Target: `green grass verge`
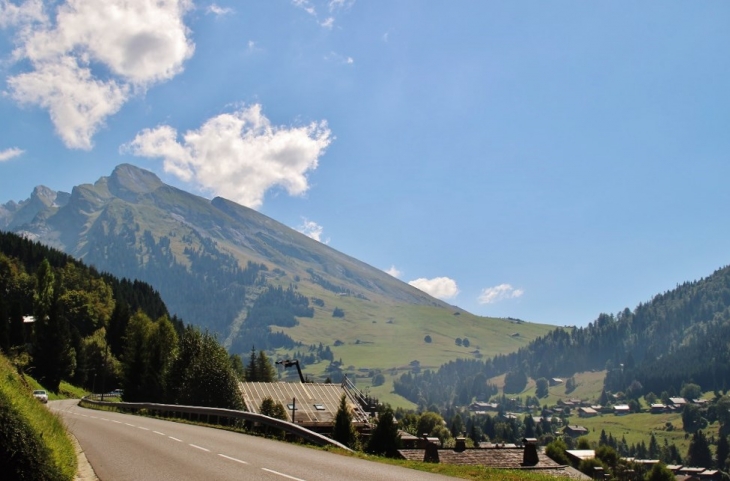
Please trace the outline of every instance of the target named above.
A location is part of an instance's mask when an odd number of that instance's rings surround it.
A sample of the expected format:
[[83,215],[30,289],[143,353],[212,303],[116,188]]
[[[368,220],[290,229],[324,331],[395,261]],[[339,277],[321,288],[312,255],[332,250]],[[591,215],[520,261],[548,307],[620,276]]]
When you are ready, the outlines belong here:
[[[6,357],[0,355],[0,414],[6,418],[0,425],[0,430],[3,441],[1,452],[9,457],[2,460],[6,468],[12,464],[13,469],[28,470],[29,474],[27,479],[51,479],[72,480],[77,470],[77,459],[74,447],[60,419],[50,412],[51,411],[32,396],[33,387],[32,381],[21,378]],[[10,476],[18,476],[17,471]]]

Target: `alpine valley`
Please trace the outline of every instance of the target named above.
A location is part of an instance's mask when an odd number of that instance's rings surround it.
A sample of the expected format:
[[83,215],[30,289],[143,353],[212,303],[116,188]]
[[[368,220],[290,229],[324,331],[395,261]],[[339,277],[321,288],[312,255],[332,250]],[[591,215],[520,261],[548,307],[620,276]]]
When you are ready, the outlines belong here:
[[[434,298],[376,268],[340,252],[255,211],[222,198],[206,199],[165,184],[155,174],[125,163],[94,183],[75,186],[70,194],[37,186],[28,200],[0,205],[0,228],[49,245],[115,276],[145,281],[157,289],[173,315],[215,333],[231,353],[246,354],[254,347],[276,353],[280,357],[297,356],[309,377],[338,379],[345,372],[354,378],[383,373],[388,380],[396,377],[400,370],[438,366],[451,360],[485,358],[516,351],[554,327],[516,320],[479,317]],[[390,382],[378,394],[388,396]]]

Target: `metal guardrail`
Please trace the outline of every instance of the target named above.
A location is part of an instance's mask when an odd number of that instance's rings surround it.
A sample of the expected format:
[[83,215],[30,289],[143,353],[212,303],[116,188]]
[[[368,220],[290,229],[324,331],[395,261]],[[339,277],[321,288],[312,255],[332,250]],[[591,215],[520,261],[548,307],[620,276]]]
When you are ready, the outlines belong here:
[[293,423],[256,413],[228,409],[193,406],[160,404],[154,403],[141,403],[119,402],[97,401],[87,396],[82,399],[80,403],[87,403],[98,406],[109,406],[131,411],[144,410],[160,413],[175,413],[211,416],[248,421],[279,429],[285,432],[299,437],[317,445],[324,446],[328,445],[340,448],[352,452],[350,448],[332,439]]

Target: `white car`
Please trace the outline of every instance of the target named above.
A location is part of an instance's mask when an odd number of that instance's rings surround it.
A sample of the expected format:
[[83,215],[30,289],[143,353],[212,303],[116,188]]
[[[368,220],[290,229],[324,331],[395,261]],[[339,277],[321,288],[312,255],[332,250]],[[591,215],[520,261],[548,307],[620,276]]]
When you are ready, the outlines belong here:
[[48,396],[46,391],[44,390],[34,390],[33,392],[33,396],[44,404],[48,402]]

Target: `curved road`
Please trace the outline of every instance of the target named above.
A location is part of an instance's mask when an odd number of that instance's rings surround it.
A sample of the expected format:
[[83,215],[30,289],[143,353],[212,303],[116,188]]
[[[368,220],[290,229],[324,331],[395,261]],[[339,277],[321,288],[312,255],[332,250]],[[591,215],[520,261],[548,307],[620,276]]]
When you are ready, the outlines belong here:
[[389,481],[393,480],[414,481],[445,481],[453,478],[358,459],[258,437],[209,428],[132,415],[80,408],[75,400],[49,402],[50,408],[62,417],[70,432],[75,435],[100,480],[105,481],[157,481],[164,480],[187,481],[213,480],[312,481]]

